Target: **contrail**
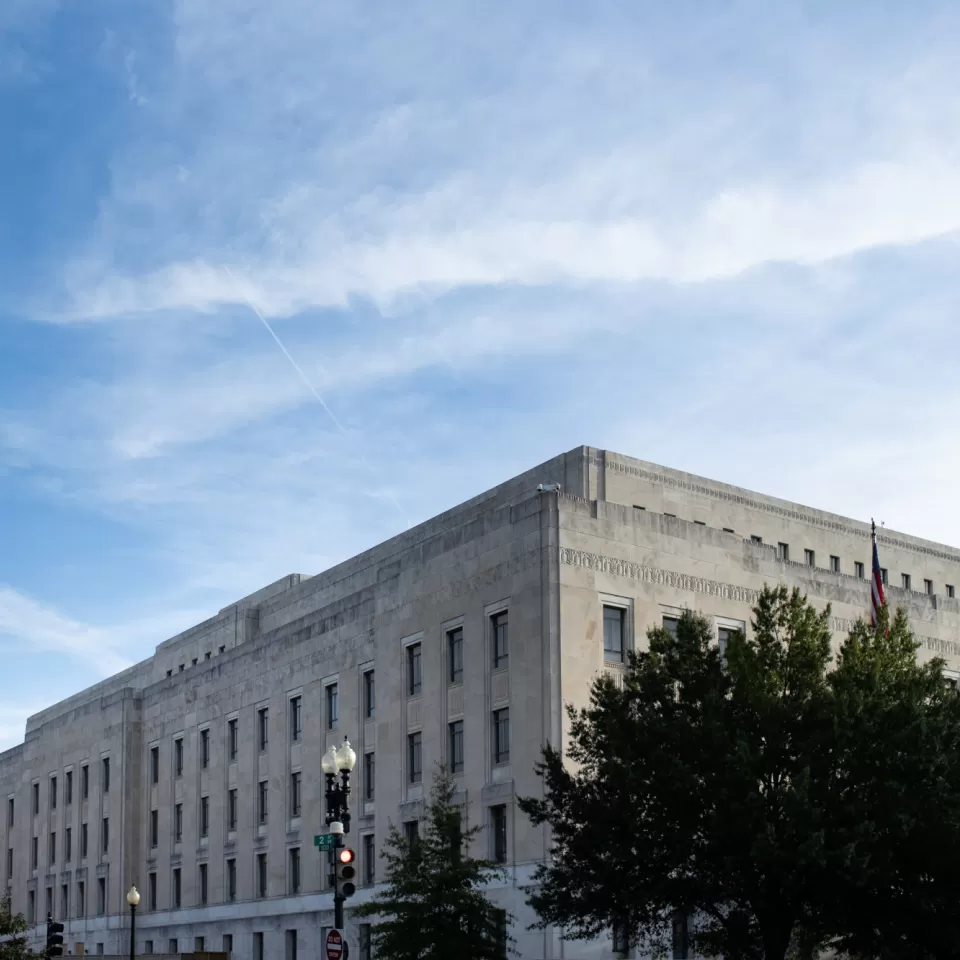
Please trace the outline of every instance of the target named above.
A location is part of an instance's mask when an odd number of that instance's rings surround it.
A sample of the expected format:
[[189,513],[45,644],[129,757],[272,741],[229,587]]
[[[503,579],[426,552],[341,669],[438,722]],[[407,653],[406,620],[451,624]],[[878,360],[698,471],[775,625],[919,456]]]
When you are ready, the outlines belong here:
[[[263,314],[244,292],[229,267],[224,264],[223,269],[232,282],[241,298],[261,322],[295,370],[304,384],[321,406],[343,436],[349,440],[352,439],[342,424],[330,408],[314,385],[287,349]],[[401,514],[408,529],[412,526],[410,518],[395,496],[388,490],[387,495]],[[360,451],[359,456],[361,460],[375,478],[379,476],[365,456]]]

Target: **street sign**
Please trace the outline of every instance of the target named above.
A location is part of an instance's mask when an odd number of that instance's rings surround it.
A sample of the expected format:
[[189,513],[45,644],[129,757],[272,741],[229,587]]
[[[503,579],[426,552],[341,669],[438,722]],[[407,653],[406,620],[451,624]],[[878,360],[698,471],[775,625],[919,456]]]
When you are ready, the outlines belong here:
[[314,836],[314,846],[321,850],[325,850],[334,849],[336,838],[336,834],[323,834]]
[[327,960],[344,960],[345,953],[344,948],[345,945],[341,933],[336,929],[332,929],[328,931],[326,939],[326,954]]

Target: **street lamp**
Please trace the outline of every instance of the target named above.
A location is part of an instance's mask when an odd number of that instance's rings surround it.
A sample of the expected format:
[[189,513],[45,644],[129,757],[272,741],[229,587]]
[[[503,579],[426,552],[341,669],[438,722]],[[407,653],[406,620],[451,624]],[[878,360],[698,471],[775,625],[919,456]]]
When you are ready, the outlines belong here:
[[140,895],[135,886],[131,886],[130,890],[126,893],[126,901],[130,907],[131,913],[130,948],[130,960],[134,960],[135,956],[135,916],[136,908],[140,900]]
[[[339,881],[340,872],[336,867],[338,854],[343,842],[343,834],[349,833],[351,818],[348,805],[350,790],[350,775],[356,764],[357,756],[346,737],[338,749],[331,746],[321,759],[321,767],[326,778],[326,821],[329,833],[335,836],[333,854],[335,864],[334,873],[334,902],[335,914],[334,925],[337,930],[344,930],[343,906],[346,897],[340,888]],[[338,771],[340,775],[340,783],[336,781]]]

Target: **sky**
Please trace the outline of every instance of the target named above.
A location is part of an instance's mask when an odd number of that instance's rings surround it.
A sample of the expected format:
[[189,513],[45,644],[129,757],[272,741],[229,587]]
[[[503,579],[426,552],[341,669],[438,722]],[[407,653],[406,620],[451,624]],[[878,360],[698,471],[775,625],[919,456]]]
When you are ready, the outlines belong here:
[[958,338],[960,195],[960,8],[954,2],[619,2],[408,0],[2,0],[0,13],[0,747],[20,742],[27,715],[152,653],[155,645],[285,573],[315,573],[579,443],[602,447],[958,546]]

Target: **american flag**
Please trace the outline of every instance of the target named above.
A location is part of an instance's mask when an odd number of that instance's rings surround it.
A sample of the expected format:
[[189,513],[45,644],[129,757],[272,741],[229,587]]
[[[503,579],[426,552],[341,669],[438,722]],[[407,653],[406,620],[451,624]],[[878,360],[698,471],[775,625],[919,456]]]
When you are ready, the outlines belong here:
[[872,565],[871,620],[873,627],[877,624],[881,608],[885,606],[885,598],[882,573],[879,561],[875,522],[872,522]]

